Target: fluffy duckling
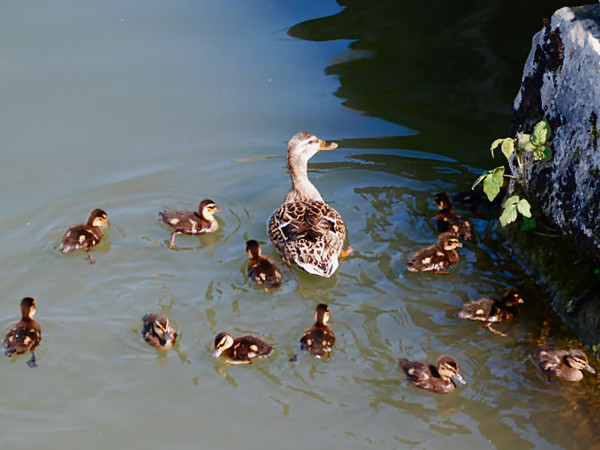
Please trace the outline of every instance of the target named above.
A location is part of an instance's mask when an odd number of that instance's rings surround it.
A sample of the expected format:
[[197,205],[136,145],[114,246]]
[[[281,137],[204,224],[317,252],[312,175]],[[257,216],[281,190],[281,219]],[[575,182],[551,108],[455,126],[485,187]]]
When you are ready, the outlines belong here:
[[197,235],[211,233],[218,229],[218,223],[213,215],[218,211],[216,203],[208,198],[199,202],[198,212],[190,211],[160,211],[159,216],[161,221],[166,224],[174,230],[171,236],[170,243],[170,248],[174,248],[174,239],[177,234]]
[[470,221],[464,218],[459,214],[451,209],[452,203],[450,196],[445,192],[441,192],[435,195],[435,203],[439,211],[436,217],[438,230],[441,232],[452,232],[455,236],[460,237],[466,240],[473,240],[472,225]]
[[595,371],[590,365],[586,355],[581,349],[572,349],[566,350],[561,348],[548,346],[543,346],[534,350],[534,355],[538,362],[540,369],[549,377],[556,377],[568,381],[578,382],[583,379],[583,369],[593,374]]
[[439,358],[436,366],[423,362],[411,361],[404,359],[400,361],[400,369],[407,375],[408,381],[414,384],[418,387],[432,392],[441,394],[453,392],[456,386],[452,379],[457,381],[464,385],[466,382],[458,372],[460,367],[452,356],[444,355]]
[[95,261],[89,252],[91,248],[97,245],[101,240],[103,236],[103,232],[102,228],[109,226],[106,212],[101,209],[94,209],[89,215],[87,223],[75,225],[67,229],[63,236],[59,250],[66,254],[77,250],[84,249],[87,255],[86,260],[92,265]]
[[431,246],[420,250],[413,254],[407,265],[407,269],[412,272],[434,271],[436,273],[444,273],[443,271],[459,261],[459,256],[455,249],[463,245],[456,236],[451,232],[446,232],[439,235],[436,245]]
[[[320,358],[326,353],[328,362],[330,358],[330,353],[335,342],[335,337],[332,329],[327,324],[330,317],[329,308],[327,304],[318,304],[315,310],[315,323],[305,331],[300,340],[301,348],[300,352],[307,351],[315,357]],[[293,362],[297,361],[298,353],[289,360]]]
[[257,241],[253,240],[248,240],[246,243],[246,251],[250,257],[247,267],[247,275],[259,285],[263,285],[267,288],[275,288],[280,287],[282,279],[282,275],[279,269],[271,259],[261,255],[261,248]]
[[515,317],[517,310],[515,305],[525,303],[516,288],[507,288],[503,293],[500,299],[495,299],[484,297],[474,300],[465,304],[462,309],[458,314],[459,318],[463,319],[478,320],[483,322],[486,328],[494,333],[504,337],[507,335],[496,330],[492,327],[492,323],[510,320]]
[[222,355],[229,359],[231,364],[251,364],[253,358],[267,356],[271,354],[274,348],[265,341],[258,337],[250,335],[241,336],[234,339],[228,332],[221,332],[215,338],[215,350],[209,355],[212,357],[218,357]]
[[318,152],[338,148],[335,142],[321,140],[311,133],[301,132],[293,136],[288,143],[287,163],[292,181],[292,186],[281,205],[273,213],[268,222],[267,229],[269,237],[285,261],[309,273],[323,277],[330,277],[337,270],[339,263],[351,250],[344,252],[343,247],[346,231],[345,225],[339,213],[325,202],[318,190],[309,180],[307,172],[307,164],[310,158]]
[[14,354],[21,354],[30,351],[32,356],[26,364],[30,367],[37,367],[34,349],[38,346],[41,340],[41,328],[39,324],[33,317],[36,311],[35,299],[27,297],[20,302],[21,319],[17,324],[12,327],[5,337],[4,342],[5,354],[10,357]]
[[164,350],[171,349],[175,344],[178,334],[167,317],[163,315],[148,314],[143,317],[143,324],[142,334],[146,342],[157,349]]

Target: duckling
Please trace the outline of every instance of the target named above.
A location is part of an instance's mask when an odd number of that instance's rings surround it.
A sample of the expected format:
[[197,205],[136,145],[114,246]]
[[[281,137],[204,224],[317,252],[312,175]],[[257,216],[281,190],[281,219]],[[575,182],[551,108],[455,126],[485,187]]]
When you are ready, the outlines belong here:
[[450,196],[445,192],[441,192],[435,195],[435,203],[439,210],[439,212],[436,216],[438,230],[441,232],[453,232],[455,236],[460,237],[466,240],[473,240],[472,225],[470,221],[464,218],[459,214],[451,209],[452,203]]
[[407,265],[407,269],[412,272],[434,271],[436,273],[447,273],[443,271],[459,261],[459,256],[455,249],[463,245],[456,236],[451,232],[446,232],[439,235],[435,245],[422,249],[413,254]]
[[24,297],[20,303],[21,319],[17,324],[12,327],[5,337],[4,342],[5,354],[10,357],[14,354],[21,354],[30,351],[32,356],[26,364],[30,367],[36,367],[37,365],[34,350],[39,344],[41,340],[41,328],[39,324],[33,317],[36,311],[35,299],[28,297]]
[[241,336],[234,339],[228,332],[221,332],[215,338],[215,350],[209,355],[212,357],[218,357],[222,355],[229,359],[231,364],[251,364],[251,359],[257,357],[261,357],[270,355],[274,348],[265,341],[258,337],[250,335]]
[[89,215],[87,223],[75,225],[67,229],[63,236],[61,244],[59,248],[63,253],[67,254],[77,250],[84,249],[87,255],[86,260],[93,265],[95,261],[89,252],[91,248],[97,245],[103,237],[103,232],[102,228],[109,226],[106,212],[101,209],[94,209]]
[[561,348],[549,346],[543,346],[534,350],[534,355],[538,362],[540,369],[549,377],[556,377],[568,381],[578,382],[582,380],[584,369],[593,374],[596,372],[590,365],[586,355],[581,349],[572,349],[566,350]]
[[[327,361],[329,361],[332,348],[335,342],[335,337],[332,329],[327,324],[330,316],[328,304],[318,304],[315,310],[315,323],[305,331],[300,340],[301,346],[300,352],[307,351],[313,356],[320,358],[327,352]],[[298,360],[299,353],[290,359],[290,363]]]
[[167,317],[163,315],[148,314],[143,317],[143,325],[142,334],[146,342],[147,342],[154,347],[161,350],[167,350],[172,348],[176,341],[178,334]]
[[271,259],[261,255],[261,248],[257,241],[253,240],[248,240],[246,243],[246,251],[250,258],[248,262],[247,271],[248,276],[252,279],[259,285],[263,285],[267,288],[275,288],[280,287],[282,279],[282,275],[279,269]]
[[424,362],[412,361],[406,359],[400,360],[400,369],[407,375],[408,381],[414,384],[418,387],[432,392],[442,394],[449,393],[455,390],[456,386],[452,379],[457,381],[464,385],[466,382],[458,372],[459,367],[455,359],[447,354],[439,358],[437,362],[437,367]]
[[506,337],[506,334],[496,330],[492,327],[492,323],[510,320],[516,315],[516,305],[525,303],[516,288],[507,288],[503,293],[500,299],[495,299],[484,297],[474,300],[465,304],[462,309],[458,314],[459,318],[463,319],[478,320],[484,322],[484,326],[493,333]]
[[335,142],[321,140],[311,133],[301,132],[293,136],[288,143],[287,163],[292,181],[292,188],[287,194],[283,203],[273,213],[269,219],[267,229],[269,237],[285,261],[311,274],[323,277],[330,277],[337,270],[339,263],[351,250],[344,252],[343,247],[346,231],[345,225],[339,213],[325,202],[316,187],[308,180],[307,165],[309,159],[318,152],[338,148]]
[[171,235],[170,244],[170,248],[174,248],[174,239],[177,234],[197,235],[211,233],[218,229],[218,223],[214,217],[214,215],[218,210],[216,203],[208,198],[199,202],[198,212],[188,211],[161,211],[159,214],[160,220],[175,230]]

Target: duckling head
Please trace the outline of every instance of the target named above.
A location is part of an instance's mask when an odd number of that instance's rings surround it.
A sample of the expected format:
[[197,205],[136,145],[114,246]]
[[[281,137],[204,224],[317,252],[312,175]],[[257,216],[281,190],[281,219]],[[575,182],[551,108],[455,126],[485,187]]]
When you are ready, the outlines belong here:
[[220,356],[223,352],[232,346],[234,341],[233,337],[227,332],[220,332],[215,338],[215,350],[209,355],[212,357],[216,357]]
[[448,380],[453,379],[459,382],[464,385],[466,382],[463,378],[458,372],[459,371],[459,367],[456,361],[452,356],[445,355],[440,357],[437,363],[437,370],[442,379]]
[[164,345],[170,342],[173,338],[169,321],[168,317],[160,316],[152,323],[153,331],[160,340],[161,345]]
[[436,205],[440,211],[448,209],[450,209],[452,205],[452,202],[450,196],[445,192],[440,192],[435,195],[435,199],[434,200]]
[[36,310],[35,300],[30,297],[26,297],[21,300],[20,307],[21,314],[23,319],[32,319],[35,314]]
[[591,373],[595,373],[595,371],[589,364],[586,354],[582,350],[578,349],[572,349],[569,353],[565,358],[567,364],[571,367],[578,370],[586,370]]
[[205,199],[200,202],[198,209],[200,215],[206,219],[211,221],[214,220],[214,214],[219,211],[217,206],[215,202],[209,199]]
[[318,304],[315,310],[315,322],[318,324],[322,325],[326,325],[329,320],[330,317],[329,308],[327,304]]
[[95,227],[108,227],[109,225],[107,218],[107,214],[104,210],[100,209],[94,209],[90,214],[88,220],[87,225]]
[[248,240],[246,243],[246,251],[251,259],[256,259],[261,256],[261,249],[259,243],[255,240]]
[[501,299],[505,305],[510,307],[515,305],[524,303],[524,301],[517,290],[518,289],[512,288],[507,288],[502,295]]
[[446,232],[439,235],[438,240],[438,246],[442,248],[446,251],[450,251],[463,246],[459,239],[451,232]]

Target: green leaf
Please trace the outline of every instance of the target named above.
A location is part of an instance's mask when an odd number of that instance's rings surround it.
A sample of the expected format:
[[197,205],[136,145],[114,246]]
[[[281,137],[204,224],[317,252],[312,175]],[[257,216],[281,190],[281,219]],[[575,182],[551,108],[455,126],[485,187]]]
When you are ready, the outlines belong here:
[[536,149],[536,150],[534,154],[535,160],[536,160],[544,162],[548,162],[552,160],[552,150],[550,146],[548,145],[543,145]]
[[487,171],[477,178],[477,179],[474,183],[471,188],[472,190],[487,177],[490,173],[490,171]]
[[504,166],[499,166],[491,171],[484,177],[483,182],[483,189],[487,196],[490,201],[493,201],[500,191],[501,187],[503,184]]
[[515,143],[514,139],[510,138],[506,138],[502,143],[501,149],[507,160],[508,160],[511,155],[515,152]]
[[543,145],[550,139],[551,133],[549,124],[546,119],[544,119],[535,125],[533,132],[531,140],[534,145],[537,146]]
[[505,206],[503,211],[499,219],[502,226],[505,226],[510,223],[515,221],[517,217],[517,209],[516,204],[512,204],[508,206]]
[[505,208],[509,207],[510,206],[516,206],[520,199],[518,195],[514,195],[505,200],[502,206]]
[[596,275],[600,274],[600,268],[596,268],[594,271],[594,272]]
[[532,142],[531,137],[531,135],[527,134],[519,134],[519,148],[523,151],[532,152],[530,151],[535,151],[536,147]]
[[494,152],[495,148],[496,148],[506,139],[501,138],[497,138],[492,144],[490,148],[491,154],[493,158],[494,156]]
[[529,203],[526,199],[521,199],[517,204],[517,208],[519,213],[526,217],[531,217],[531,207]]
[[525,217],[524,219],[524,223],[522,227],[522,231],[528,232],[533,230],[536,229],[536,220],[532,218],[529,218]]

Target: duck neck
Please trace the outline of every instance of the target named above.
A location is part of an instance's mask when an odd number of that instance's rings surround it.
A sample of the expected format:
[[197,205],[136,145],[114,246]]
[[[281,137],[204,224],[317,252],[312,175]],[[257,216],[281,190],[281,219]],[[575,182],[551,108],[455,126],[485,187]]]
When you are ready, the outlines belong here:
[[293,186],[286,196],[286,202],[302,199],[308,199],[322,202],[324,201],[321,195],[315,186],[310,181],[308,178],[306,162],[301,160],[292,160],[288,162],[288,168],[289,168]]

